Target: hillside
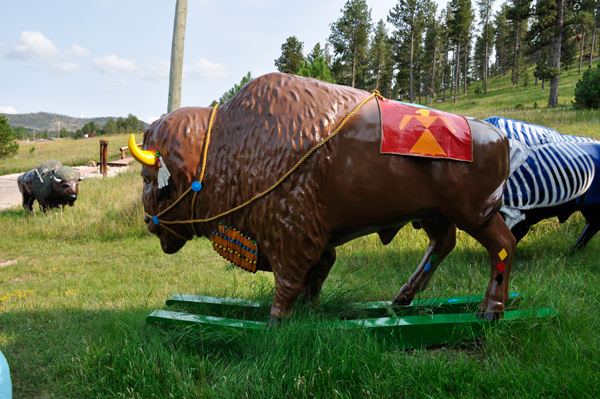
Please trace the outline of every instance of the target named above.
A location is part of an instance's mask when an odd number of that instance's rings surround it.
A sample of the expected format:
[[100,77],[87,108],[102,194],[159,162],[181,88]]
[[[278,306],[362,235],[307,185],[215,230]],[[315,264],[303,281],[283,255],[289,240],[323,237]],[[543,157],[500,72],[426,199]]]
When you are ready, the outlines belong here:
[[[584,73],[579,74],[576,67],[561,71],[559,90],[559,105],[555,108],[548,108],[549,83],[542,89],[541,80],[536,87],[533,72],[534,67],[530,66],[527,70],[529,76],[527,86],[521,84],[517,87],[512,85],[509,70],[506,76],[491,76],[488,82],[488,94],[475,94],[475,87],[481,86],[481,82],[473,82],[467,87],[467,95],[459,94],[456,105],[448,90],[446,102],[434,102],[430,107],[453,113],[480,118],[499,116],[515,119],[556,129],[559,133],[591,137],[600,140],[600,130],[597,125],[600,120],[600,109],[588,110],[581,110],[573,108],[575,86]],[[595,60],[593,68],[598,64]]]
[[[58,122],[60,122],[60,128],[64,128],[70,131],[75,131],[82,128],[86,124],[93,121],[101,126],[103,126],[111,117],[81,118],[77,118],[64,115],[42,112],[35,112],[37,113],[19,114],[0,114],[5,116],[12,128],[22,126],[29,130],[34,130],[40,131],[47,130],[57,132]],[[115,121],[118,117],[112,117]]]

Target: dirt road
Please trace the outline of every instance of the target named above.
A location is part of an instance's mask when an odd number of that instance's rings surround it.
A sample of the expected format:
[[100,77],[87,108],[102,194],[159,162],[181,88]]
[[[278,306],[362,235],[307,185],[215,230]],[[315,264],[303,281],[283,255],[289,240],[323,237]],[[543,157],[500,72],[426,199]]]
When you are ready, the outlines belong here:
[[0,210],[9,208],[20,205],[22,200],[21,195],[18,189],[16,180],[0,179]]

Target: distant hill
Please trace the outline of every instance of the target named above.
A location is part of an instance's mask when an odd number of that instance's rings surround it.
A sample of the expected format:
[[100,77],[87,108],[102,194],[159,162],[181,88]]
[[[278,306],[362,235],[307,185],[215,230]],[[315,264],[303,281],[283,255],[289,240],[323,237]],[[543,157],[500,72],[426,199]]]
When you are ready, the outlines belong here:
[[[56,132],[58,127],[58,122],[60,122],[60,129],[64,128],[70,131],[75,131],[82,128],[86,124],[92,121],[102,126],[112,117],[80,118],[77,118],[64,115],[42,112],[35,112],[37,113],[19,114],[0,114],[5,116],[12,128],[22,126],[29,130],[43,131],[46,129],[51,132]],[[113,117],[111,118],[116,121],[118,117]],[[145,127],[149,126],[147,123]],[[126,118],[127,116],[122,117]]]

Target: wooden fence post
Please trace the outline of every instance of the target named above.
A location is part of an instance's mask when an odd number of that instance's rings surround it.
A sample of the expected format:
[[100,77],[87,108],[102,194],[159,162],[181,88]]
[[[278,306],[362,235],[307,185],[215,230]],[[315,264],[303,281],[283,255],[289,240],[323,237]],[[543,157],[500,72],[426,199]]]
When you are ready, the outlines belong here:
[[107,153],[108,141],[104,140],[100,140],[100,173],[102,173],[103,177],[107,177]]

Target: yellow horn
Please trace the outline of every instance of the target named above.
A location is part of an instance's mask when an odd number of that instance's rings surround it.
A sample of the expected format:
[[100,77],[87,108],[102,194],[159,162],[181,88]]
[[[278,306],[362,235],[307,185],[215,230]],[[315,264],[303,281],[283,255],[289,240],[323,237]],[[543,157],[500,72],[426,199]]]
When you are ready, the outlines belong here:
[[129,151],[133,158],[142,164],[148,166],[154,166],[157,160],[156,153],[152,151],[142,150],[138,147],[135,141],[134,135],[131,133],[128,144]]

